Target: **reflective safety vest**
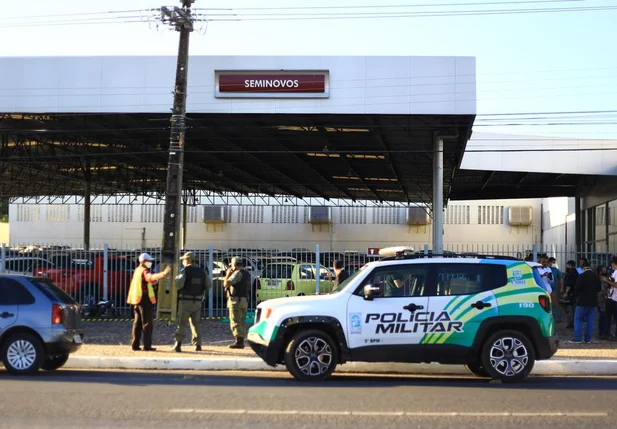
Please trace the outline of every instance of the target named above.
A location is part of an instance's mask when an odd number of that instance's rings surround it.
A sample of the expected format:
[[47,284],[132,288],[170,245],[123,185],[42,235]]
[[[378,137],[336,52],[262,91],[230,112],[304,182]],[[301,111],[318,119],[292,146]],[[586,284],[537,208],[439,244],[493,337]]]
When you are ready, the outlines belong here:
[[[133,275],[127,298],[127,303],[131,305],[137,305],[141,303],[142,295],[143,295],[142,290],[143,275],[145,268],[140,266],[136,268],[136,269]],[[152,283],[147,283],[149,299],[152,304],[156,304],[156,296],[155,296]]]

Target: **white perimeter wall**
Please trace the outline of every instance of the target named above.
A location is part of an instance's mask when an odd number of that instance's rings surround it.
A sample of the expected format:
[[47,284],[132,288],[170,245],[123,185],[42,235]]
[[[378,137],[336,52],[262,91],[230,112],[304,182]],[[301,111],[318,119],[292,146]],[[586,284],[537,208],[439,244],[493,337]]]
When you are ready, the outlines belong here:
[[[212,243],[217,248],[242,247],[287,249],[312,246],[319,242],[323,250],[354,250],[365,252],[368,247],[382,247],[399,244],[412,245],[419,248],[431,242],[432,226],[407,226],[404,208],[378,208],[374,207],[332,208],[332,225],[319,227],[307,223],[307,207],[231,206],[230,223],[223,225],[205,225],[202,220],[201,206],[189,208],[188,219],[188,247],[205,248]],[[496,251],[504,246],[529,246],[540,241],[540,199],[530,200],[504,200],[457,202],[449,205],[445,212],[444,238],[446,246],[452,250],[472,250],[471,246],[479,251]],[[58,205],[10,204],[11,244],[64,244],[79,246],[83,244],[83,207],[75,205]],[[98,205],[92,207],[91,240],[93,244],[108,244],[118,247],[141,248],[144,227],[147,247],[160,246],[162,239],[162,222],[163,206]],[[527,227],[512,227],[508,225],[508,210],[509,206],[532,206],[534,211],[534,225]]]
[[[189,64],[187,109],[189,113],[270,113],[429,114],[476,114],[476,74],[474,57],[378,57],[312,56],[191,56]],[[176,63],[176,57],[10,57],[0,58],[0,112],[14,113],[67,112],[83,112],[168,113],[171,105]],[[325,99],[214,99],[214,70],[278,71],[327,70],[330,76],[330,97]]]

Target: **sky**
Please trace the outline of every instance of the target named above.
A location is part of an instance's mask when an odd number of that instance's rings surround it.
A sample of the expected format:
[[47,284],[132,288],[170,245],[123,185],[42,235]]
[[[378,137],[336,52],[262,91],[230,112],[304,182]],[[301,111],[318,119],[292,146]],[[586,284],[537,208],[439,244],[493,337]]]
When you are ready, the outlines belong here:
[[[470,16],[351,19],[255,21],[212,21],[191,36],[190,55],[397,55],[476,56],[478,113],[474,132],[482,132],[587,138],[617,138],[617,9],[538,14],[510,14]],[[71,0],[29,0],[27,7],[15,0],[1,0],[4,19],[0,23],[0,56],[131,55],[173,55],[177,53],[178,33],[174,31],[159,31],[143,16],[144,22],[98,25],[39,25],[36,16],[67,15],[75,13],[138,10],[180,5],[178,1],[128,0],[83,1]],[[431,5],[417,10],[476,10],[489,8],[484,3],[498,0],[296,0],[292,1],[270,0],[196,0],[193,8],[256,8],[322,6]],[[529,112],[564,112],[616,111],[587,118],[577,116],[569,121],[580,125],[551,126],[555,121],[542,116],[511,122],[526,125],[496,126],[484,115]],[[572,0],[557,4],[515,5],[510,1],[490,9],[602,6],[617,6],[617,0]],[[10,26],[18,21],[13,17],[28,17],[24,26]],[[343,9],[328,9],[337,13]],[[141,16],[138,12],[126,16]],[[613,123],[600,125],[596,122]]]

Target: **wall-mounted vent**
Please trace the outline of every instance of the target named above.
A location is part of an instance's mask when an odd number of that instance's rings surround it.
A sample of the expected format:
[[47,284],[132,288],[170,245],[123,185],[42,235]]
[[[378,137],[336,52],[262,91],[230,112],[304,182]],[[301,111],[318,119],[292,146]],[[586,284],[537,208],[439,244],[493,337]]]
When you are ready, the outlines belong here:
[[422,207],[408,207],[407,210],[407,215],[406,220],[408,225],[429,225],[430,219],[428,213],[426,209]]
[[309,223],[314,224],[331,224],[331,208],[329,207],[315,206],[311,206],[309,213]]
[[213,224],[223,224],[228,222],[228,209],[226,206],[218,205],[204,205],[203,208],[203,214],[202,219],[204,223]]
[[49,222],[66,222],[70,221],[71,213],[71,207],[68,205],[48,205],[46,208],[46,220]]
[[[93,205],[90,209],[90,223],[99,223],[103,222],[103,206],[99,205]],[[83,223],[85,219],[85,210],[83,204],[78,207],[78,221]]]
[[298,211],[298,207],[294,206],[272,206],[272,223],[279,224],[295,224],[299,223]]
[[457,225],[466,225],[470,224],[470,205],[451,205],[446,208],[444,215],[444,224]]
[[373,207],[373,224],[391,225],[401,224],[402,216],[403,209],[398,208],[386,207]]
[[500,225],[504,224],[504,206],[478,206],[478,225]]
[[509,224],[512,226],[527,226],[532,225],[533,219],[533,208],[530,206],[518,206],[514,207],[509,207]]
[[238,206],[238,212],[237,223],[248,224],[263,223],[264,219],[264,206]]
[[164,205],[143,205],[141,208],[141,223],[162,223],[164,216]]
[[367,224],[366,220],[367,208],[363,207],[341,207],[339,210],[340,217],[339,224]]
[[40,207],[42,207],[38,205],[21,204],[17,205],[17,217],[16,222],[36,222],[40,221]]

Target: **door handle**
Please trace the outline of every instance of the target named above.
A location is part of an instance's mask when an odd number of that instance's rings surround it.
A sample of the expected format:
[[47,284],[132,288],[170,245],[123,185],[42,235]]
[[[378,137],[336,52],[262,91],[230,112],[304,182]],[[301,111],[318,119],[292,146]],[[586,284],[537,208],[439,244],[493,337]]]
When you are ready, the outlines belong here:
[[419,309],[424,309],[424,306],[420,305],[416,305],[415,303],[412,303],[408,305],[403,307],[404,310],[409,310],[407,311],[413,312]]
[[16,316],[12,313],[4,312],[0,315],[1,318],[8,318]]
[[481,301],[478,301],[478,302],[471,304],[471,307],[481,310],[485,308],[489,308],[493,306],[492,305],[491,303],[485,303]]

